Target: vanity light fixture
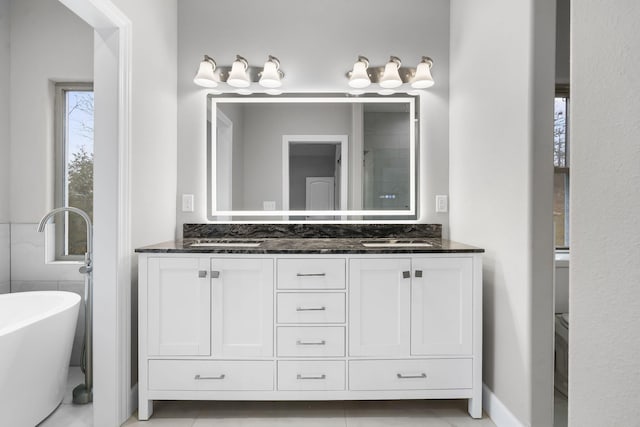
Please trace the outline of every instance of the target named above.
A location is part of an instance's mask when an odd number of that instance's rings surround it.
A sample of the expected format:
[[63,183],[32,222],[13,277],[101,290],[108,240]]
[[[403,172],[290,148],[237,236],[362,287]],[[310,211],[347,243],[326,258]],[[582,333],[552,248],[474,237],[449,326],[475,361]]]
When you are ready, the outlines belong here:
[[267,60],[264,65],[263,70],[260,74],[261,75],[260,79],[258,83],[262,86],[266,88],[277,88],[282,85],[281,78],[283,77],[283,73],[279,70],[280,66],[280,62],[275,56],[269,55]]
[[363,56],[359,56],[357,61],[354,64],[353,69],[350,74],[349,79],[349,86],[356,89],[361,89],[369,86],[371,83],[367,70],[369,66],[369,60]]
[[379,87],[366,90],[385,95],[395,93],[395,90],[405,91],[400,87],[404,84],[411,84],[412,90],[429,88],[434,85],[434,80],[431,74],[431,69],[433,65],[433,60],[427,56],[423,56],[421,61],[415,68],[411,67],[403,67],[400,58],[395,56],[391,56],[388,62],[382,66],[371,66],[367,58],[363,56],[358,56],[358,59],[351,70],[345,74],[349,80],[348,84],[352,89],[348,90],[351,95],[357,95],[366,93],[363,89],[368,87],[373,83],[377,83]]
[[401,63],[400,59],[394,56],[391,56],[390,59],[385,66],[384,71],[379,83],[380,86],[386,89],[390,89],[395,88],[399,86],[403,83],[400,77],[399,70],[401,66]]
[[248,67],[248,63],[246,59],[240,55],[236,55],[236,59],[233,63],[227,80],[227,84],[234,87],[241,88],[245,88],[249,86],[251,82],[249,76],[247,72]]
[[[231,66],[217,66],[213,58],[205,55],[199,66],[197,73],[193,80],[195,84],[207,88],[213,88],[218,87],[219,83],[225,83],[238,93],[244,94],[251,93],[252,89],[248,89],[253,83],[257,83],[261,86],[267,88],[265,92],[271,95],[279,95],[283,91],[276,89],[282,86],[282,81],[284,74],[280,68],[280,62],[278,58],[270,55],[262,68],[250,65],[244,57],[237,55]],[[216,93],[219,94],[230,89],[222,90],[222,85]]]
[[209,88],[213,88],[218,86],[214,73],[216,68],[216,64],[214,60],[210,57],[208,55],[204,55],[204,59],[200,63],[198,70],[194,78],[194,83],[200,86]]
[[415,74],[411,82],[411,86],[415,89],[422,89],[430,87],[434,85],[434,81],[431,72],[431,68],[433,64],[432,59],[426,56],[423,56],[421,61],[418,65],[416,69]]

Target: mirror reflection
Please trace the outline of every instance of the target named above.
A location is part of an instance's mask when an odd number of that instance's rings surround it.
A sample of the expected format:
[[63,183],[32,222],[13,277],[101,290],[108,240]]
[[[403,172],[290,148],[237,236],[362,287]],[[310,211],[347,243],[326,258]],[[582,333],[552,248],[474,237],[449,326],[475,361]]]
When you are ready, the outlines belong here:
[[346,219],[368,219],[375,217],[415,218],[415,102],[412,96],[376,97],[272,97],[255,96],[247,97],[217,97],[209,95],[209,152],[210,220],[228,220],[238,216],[245,218],[283,215],[283,219],[295,220]]

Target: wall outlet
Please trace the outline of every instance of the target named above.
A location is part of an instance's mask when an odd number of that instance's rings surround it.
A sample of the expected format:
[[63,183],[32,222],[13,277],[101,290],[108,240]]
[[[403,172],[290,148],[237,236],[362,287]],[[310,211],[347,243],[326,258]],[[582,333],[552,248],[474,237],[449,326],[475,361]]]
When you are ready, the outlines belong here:
[[447,213],[448,211],[448,196],[446,195],[436,195],[436,210],[435,208],[436,213]]
[[276,202],[274,201],[263,201],[263,210],[268,211],[274,211],[276,208]]
[[192,194],[183,194],[182,197],[182,212],[194,212],[194,195]]

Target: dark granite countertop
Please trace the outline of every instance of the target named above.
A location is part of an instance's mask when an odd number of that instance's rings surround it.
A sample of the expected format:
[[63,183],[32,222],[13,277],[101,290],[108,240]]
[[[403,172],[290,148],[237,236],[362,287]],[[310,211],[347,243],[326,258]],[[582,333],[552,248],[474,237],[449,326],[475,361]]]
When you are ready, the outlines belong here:
[[260,245],[256,247],[242,246],[242,243],[238,246],[226,247],[213,247],[191,246],[195,243],[218,241],[234,244],[248,242],[252,239],[223,238],[213,239],[200,239],[190,238],[182,240],[165,242],[136,249],[136,253],[208,253],[213,254],[217,253],[242,254],[363,254],[416,253],[483,253],[483,249],[439,238],[414,238],[410,240],[427,243],[432,246],[409,247],[405,246],[385,247],[364,247],[361,242],[372,239],[352,238],[259,238]]

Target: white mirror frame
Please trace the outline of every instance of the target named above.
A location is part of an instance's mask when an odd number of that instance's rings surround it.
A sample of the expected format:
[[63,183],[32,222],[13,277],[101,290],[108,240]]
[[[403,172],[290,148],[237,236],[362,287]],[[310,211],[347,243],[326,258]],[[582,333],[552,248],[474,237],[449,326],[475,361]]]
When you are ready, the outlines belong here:
[[[391,220],[395,217],[417,216],[416,207],[417,202],[416,181],[416,97],[380,97],[316,96],[266,96],[236,97],[225,95],[208,97],[211,103],[210,108],[209,126],[213,127],[208,130],[210,143],[208,150],[210,167],[208,179],[210,187],[209,192],[209,220],[213,222],[248,222],[246,221],[233,221],[232,217],[281,217],[283,223],[296,223],[302,221],[289,221],[288,217],[293,216],[320,217],[333,216],[344,218],[340,222],[376,222],[355,218],[355,221],[349,221],[355,217],[369,216],[374,217],[387,217]],[[409,105],[410,124],[409,129],[409,170],[410,204],[409,209],[401,210],[334,210],[318,211],[296,210],[217,210],[217,164],[216,160],[217,134],[214,126],[218,121],[216,104],[235,103],[246,103],[347,103],[352,104],[383,103],[404,103]],[[344,198],[349,194],[345,191]],[[344,143],[343,150],[347,147]],[[315,222],[311,217],[310,222]]]

